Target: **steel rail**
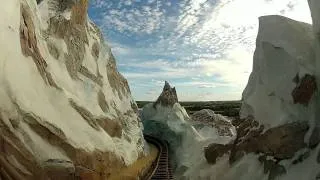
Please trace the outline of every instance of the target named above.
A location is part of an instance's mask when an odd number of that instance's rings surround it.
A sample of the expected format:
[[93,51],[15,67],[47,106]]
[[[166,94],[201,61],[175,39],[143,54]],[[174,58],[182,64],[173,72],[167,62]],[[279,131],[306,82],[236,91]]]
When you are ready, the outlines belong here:
[[157,157],[155,161],[151,165],[149,173],[146,174],[144,178],[144,179],[149,180],[169,180],[173,179],[171,167],[169,162],[168,149],[168,144],[165,142],[155,137],[148,135],[145,134],[144,136],[146,141],[154,145],[158,148],[159,152]]

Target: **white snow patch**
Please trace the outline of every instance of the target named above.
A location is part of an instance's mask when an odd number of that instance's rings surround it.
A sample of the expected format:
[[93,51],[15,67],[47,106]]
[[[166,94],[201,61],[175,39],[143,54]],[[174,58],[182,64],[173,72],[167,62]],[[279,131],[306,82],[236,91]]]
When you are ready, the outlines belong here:
[[86,52],[84,56],[84,60],[82,64],[85,67],[89,70],[92,74],[97,75],[97,64],[96,60],[92,57],[90,48],[87,46],[85,46],[85,52]]
[[52,15],[52,13],[49,7],[49,1],[51,0],[43,0],[38,6],[38,11],[41,18],[41,21],[44,29],[47,29],[49,25],[48,22],[50,18]]
[[320,145],[318,145],[312,152],[311,150],[310,156],[302,162],[294,165],[290,163],[287,163],[286,168],[287,172],[285,176],[282,176],[278,179],[281,180],[299,180],[304,179],[309,180],[318,179],[315,177],[317,177],[320,171],[319,170],[319,164],[317,161],[318,158],[317,157],[320,149]]
[[263,167],[259,161],[257,160],[257,156],[252,154],[248,154],[242,158],[242,159],[231,166],[229,165],[228,156],[229,155],[225,155],[218,160],[216,164],[212,165],[207,164],[204,160],[196,162],[195,166],[184,174],[184,177],[189,180],[197,179],[202,180],[259,180],[267,180],[268,176],[263,173]]
[[71,10],[66,10],[61,14],[66,20],[70,20],[71,18]]
[[[90,152],[97,150],[113,152],[118,156],[123,157],[126,163],[129,164],[135,161],[139,152],[143,149],[136,144],[142,136],[136,116],[126,116],[125,122],[131,129],[124,132],[132,139],[131,144],[125,139],[112,139],[103,129],[97,130],[91,127],[69,104],[69,98],[72,98],[75,102],[89,110],[95,116],[112,116],[109,114],[105,114],[98,105],[97,98],[97,94],[99,87],[86,78],[81,76],[81,80],[74,80],[70,77],[63,61],[58,61],[51,57],[46,46],[46,41],[41,34],[41,29],[43,25],[54,12],[50,12],[49,1],[45,0],[37,7],[36,1],[16,0],[4,1],[0,9],[0,15],[2,20],[0,22],[0,37],[2,40],[0,43],[0,76],[0,103],[1,115],[6,125],[24,142],[26,147],[32,152],[39,161],[55,158],[62,159],[67,159],[62,150],[48,143],[32,130],[24,122],[20,122],[18,131],[14,129],[9,121],[9,118],[19,119],[16,107],[13,102],[17,104],[23,111],[33,114],[39,118],[40,123],[48,123],[62,131],[66,137],[68,143],[76,148],[80,148]],[[42,78],[32,58],[23,56],[21,51],[19,30],[20,26],[20,3],[24,3],[31,8],[31,17],[34,22],[36,35],[40,52],[48,65],[47,69],[51,74],[58,86],[62,88],[62,91],[56,89],[47,85]],[[110,56],[108,50],[100,59],[104,66],[99,68],[104,75],[104,83],[103,91],[110,96],[106,95],[107,101],[115,102],[116,107],[123,113],[132,110],[131,105],[132,97],[129,95],[120,100],[117,94],[114,94],[107,80],[106,71],[106,63],[107,59],[102,59]],[[49,40],[53,42],[57,47],[60,54],[62,55],[67,52],[67,47],[64,41],[49,36]],[[87,61],[90,56],[89,51],[86,51]],[[117,117],[116,111],[113,117]]]
[[139,154],[136,148],[136,144],[130,143],[127,141],[123,139],[113,138],[115,139],[113,139],[116,144],[118,152],[116,153],[123,157],[125,157],[124,160],[124,161],[127,166],[135,162],[138,158]]
[[[21,128],[25,131],[26,135],[25,133],[22,140],[25,144],[25,146],[30,147],[31,150],[32,148],[32,152],[37,159],[41,162],[45,161],[49,159],[57,159],[70,160],[63,152],[62,150],[50,144],[45,140],[43,139],[37,134],[32,130],[30,128],[26,123],[22,122],[21,123]],[[24,137],[27,135],[29,137]]]

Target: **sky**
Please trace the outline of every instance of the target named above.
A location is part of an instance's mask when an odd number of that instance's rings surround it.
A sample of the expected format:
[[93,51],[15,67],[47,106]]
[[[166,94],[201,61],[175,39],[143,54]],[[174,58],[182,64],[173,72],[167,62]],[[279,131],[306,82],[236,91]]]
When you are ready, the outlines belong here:
[[146,100],[153,101],[159,96],[166,80],[177,89],[178,97],[180,101],[240,100],[252,69],[252,60],[258,28],[258,16],[278,14],[300,21],[311,23],[311,19],[307,0],[90,0],[89,16],[101,29],[107,42],[116,58],[118,69],[128,81],[132,93],[135,100]]

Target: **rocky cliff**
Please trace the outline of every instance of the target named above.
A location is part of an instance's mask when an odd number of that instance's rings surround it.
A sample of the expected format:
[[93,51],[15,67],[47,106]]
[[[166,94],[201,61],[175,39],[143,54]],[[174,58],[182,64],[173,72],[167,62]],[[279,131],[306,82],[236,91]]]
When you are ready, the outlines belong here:
[[91,22],[87,15],[88,0],[44,0],[40,1],[32,0],[11,0],[4,3],[0,8],[0,34],[1,38],[0,47],[0,168],[1,177],[5,179],[76,179],[105,179],[117,168],[133,163],[143,152],[143,139],[137,112],[137,107],[131,96],[130,90],[126,80],[117,70],[115,60],[109,47],[105,44],[101,33],[95,24]]
[[265,16],[259,18],[259,30],[256,42],[256,48],[253,59],[253,69],[246,87],[243,93],[243,102],[240,114],[241,118],[233,121],[237,132],[237,138],[229,144],[212,144],[204,150],[207,162],[212,164],[212,174],[222,167],[221,163],[227,163],[228,170],[217,179],[266,179],[270,180],[279,179],[304,179],[311,180],[320,178],[319,165],[319,136],[318,99],[319,76],[317,76],[319,60],[318,54],[319,50],[318,25],[320,17],[318,13],[319,5],[316,1],[310,1],[313,19],[317,22],[312,25],[296,21],[280,16]]

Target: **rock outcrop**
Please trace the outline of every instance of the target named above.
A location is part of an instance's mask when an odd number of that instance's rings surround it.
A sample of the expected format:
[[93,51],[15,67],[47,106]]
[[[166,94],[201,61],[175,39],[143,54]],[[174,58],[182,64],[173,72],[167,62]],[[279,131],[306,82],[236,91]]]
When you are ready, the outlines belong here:
[[[235,172],[237,168],[249,168],[250,165],[239,166],[250,156],[258,166],[262,166],[264,174],[256,175],[264,180],[263,176],[270,180],[277,179],[314,179],[317,175],[316,164],[312,163],[319,149],[318,145],[319,141],[319,130],[317,127],[318,121],[316,117],[317,102],[316,102],[318,90],[317,85],[316,65],[318,62],[317,54],[319,50],[315,44],[316,39],[311,25],[279,16],[264,16],[259,19],[259,30],[256,43],[256,48],[253,59],[253,69],[246,88],[243,93],[243,102],[240,113],[240,119],[236,119],[232,123],[236,127],[237,137],[233,142],[226,144],[212,144],[204,149],[205,156],[208,163],[214,164],[218,163],[223,156],[226,156],[229,162],[231,171],[235,171],[234,178],[237,174],[243,174],[238,179],[246,179],[244,173]],[[296,173],[299,167],[302,173],[308,174],[306,177]],[[260,168],[256,168],[258,174]],[[304,168],[308,168],[307,173]],[[254,154],[254,158],[250,155]]]
[[[308,121],[310,118],[310,113],[306,112],[313,106],[310,104],[315,93],[315,89],[312,76],[314,76],[315,68],[315,58],[314,37],[311,25],[305,23],[299,22],[280,16],[265,16],[260,18],[259,30],[257,38],[256,47],[253,60],[253,69],[246,87],[243,93],[243,103],[240,115],[243,120],[250,115],[254,117],[256,121],[268,128],[275,127],[281,124],[294,121]],[[306,108],[302,106],[292,104],[296,102],[300,104],[309,104]],[[302,90],[305,85],[307,80],[310,88]]]
[[0,67],[0,179],[87,179],[107,179],[113,170],[132,163],[143,153],[143,139],[135,102],[133,101],[127,81],[117,70],[116,63],[110,49],[104,42],[102,35],[97,27],[87,17],[88,0],[11,0],[4,2],[0,9],[1,22]]
[[200,130],[204,127],[206,126],[214,128],[218,133],[221,136],[234,136],[235,134],[235,129],[230,120],[223,116],[219,114],[215,114],[214,111],[213,111],[209,109],[203,109],[201,110],[196,112],[191,115],[190,117],[192,121],[192,125],[199,131]]
[[[296,152],[307,147],[309,138],[306,142],[305,137],[313,120],[315,94],[317,90],[315,79],[315,56],[314,37],[311,25],[299,22],[280,16],[268,16],[260,18],[260,26],[258,34],[252,72],[247,86],[243,93],[243,104],[240,115],[243,119],[239,123],[239,127],[246,125],[245,129],[250,131],[246,133],[242,133],[238,128],[238,139],[242,140],[236,143],[236,152],[248,145],[252,148],[250,152],[262,153],[280,160],[293,158]],[[250,126],[248,121],[256,121],[256,126]]]

